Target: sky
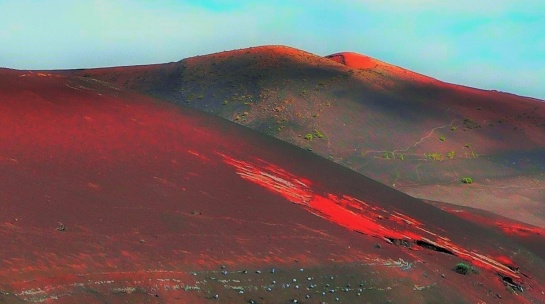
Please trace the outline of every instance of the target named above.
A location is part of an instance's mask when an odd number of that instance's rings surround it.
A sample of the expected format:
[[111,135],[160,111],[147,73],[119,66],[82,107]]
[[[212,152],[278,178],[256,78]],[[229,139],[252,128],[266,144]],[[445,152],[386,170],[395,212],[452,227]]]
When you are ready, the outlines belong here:
[[0,67],[19,69],[59,69],[100,67],[170,62],[193,56],[260,45],[280,44],[290,46],[323,56],[342,51],[358,52],[444,81],[486,89],[493,89],[545,100],[545,0],[436,0],[280,0],[276,1],[228,0],[132,0],[0,0]]

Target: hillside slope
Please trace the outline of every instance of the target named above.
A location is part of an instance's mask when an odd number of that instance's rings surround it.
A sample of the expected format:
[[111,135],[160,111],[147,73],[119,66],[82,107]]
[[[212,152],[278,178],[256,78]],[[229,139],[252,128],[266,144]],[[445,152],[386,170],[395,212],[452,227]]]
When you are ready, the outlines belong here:
[[[503,299],[510,302],[544,302],[545,253],[531,249],[544,241],[542,232],[529,227],[528,246],[495,227],[485,227],[427,204],[301,149],[222,119],[145,96],[120,90],[92,79],[37,72],[0,70],[0,267],[0,302],[97,303],[211,303],[278,303],[319,301],[353,303],[360,301],[420,303],[426,302],[465,303]],[[458,262],[473,266],[472,270],[461,266],[455,271]]]
[[[220,116],[304,148],[416,197],[433,200],[440,200],[490,211],[545,228],[545,149],[545,102],[494,91],[487,91],[449,84],[365,56],[352,53],[338,53],[325,58],[292,48],[279,46],[264,46],[189,58],[178,62],[159,65],[68,71],[73,74],[108,82],[119,88],[137,91]],[[472,178],[474,184],[468,185],[461,182],[464,177]]]

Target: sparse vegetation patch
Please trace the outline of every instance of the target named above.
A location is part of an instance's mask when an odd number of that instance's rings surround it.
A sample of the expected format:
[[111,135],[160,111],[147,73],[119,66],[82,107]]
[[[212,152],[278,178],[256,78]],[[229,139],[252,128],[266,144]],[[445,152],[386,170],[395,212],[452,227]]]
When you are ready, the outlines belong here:
[[426,158],[430,160],[440,161],[444,159],[444,155],[442,153],[436,152],[432,152],[434,153],[429,153],[425,154]]
[[465,177],[461,179],[462,183],[467,184],[472,184],[473,182],[472,178],[470,177]]
[[318,138],[323,138],[324,136],[325,135],[318,130],[314,130],[314,135]]

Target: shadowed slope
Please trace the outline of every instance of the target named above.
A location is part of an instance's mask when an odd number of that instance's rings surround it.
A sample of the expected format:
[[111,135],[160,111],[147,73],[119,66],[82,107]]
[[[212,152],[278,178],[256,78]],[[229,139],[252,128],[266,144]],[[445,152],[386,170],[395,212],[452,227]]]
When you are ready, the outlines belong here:
[[[279,46],[266,46],[188,58],[179,62],[160,65],[97,69],[70,72],[109,82],[121,88],[139,91],[223,117],[302,147],[414,196],[481,208],[545,228],[545,215],[542,211],[545,194],[545,103],[529,98],[448,84],[365,56],[352,53],[338,53],[325,58],[291,48]],[[473,185],[465,185],[460,181],[465,177],[472,177]]]
[[[0,70],[0,209],[0,300],[10,303],[18,301],[72,303],[173,302],[208,303],[217,297],[220,302],[240,302],[274,303],[305,298],[353,303],[363,299],[374,302],[395,301],[464,303],[500,297],[515,302],[543,301],[544,257],[525,248],[501,233],[486,229],[431,206],[300,149],[220,119],[137,94],[125,92],[91,79],[61,76],[54,74]],[[462,276],[452,270],[458,261],[473,264],[481,271]]]

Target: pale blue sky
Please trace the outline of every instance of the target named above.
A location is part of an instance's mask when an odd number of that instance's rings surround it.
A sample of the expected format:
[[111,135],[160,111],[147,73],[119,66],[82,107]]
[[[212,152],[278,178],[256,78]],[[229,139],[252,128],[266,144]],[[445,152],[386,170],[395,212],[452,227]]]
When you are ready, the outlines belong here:
[[0,0],[0,66],[19,69],[60,69],[157,63],[175,61],[191,56],[265,44],[284,44],[322,55],[343,51],[352,51],[365,54],[442,80],[487,89],[495,89],[545,99],[545,1],[465,0],[450,1],[412,0],[347,0],[327,1],[315,0],[241,1],[219,0],[188,1],[68,0]]

